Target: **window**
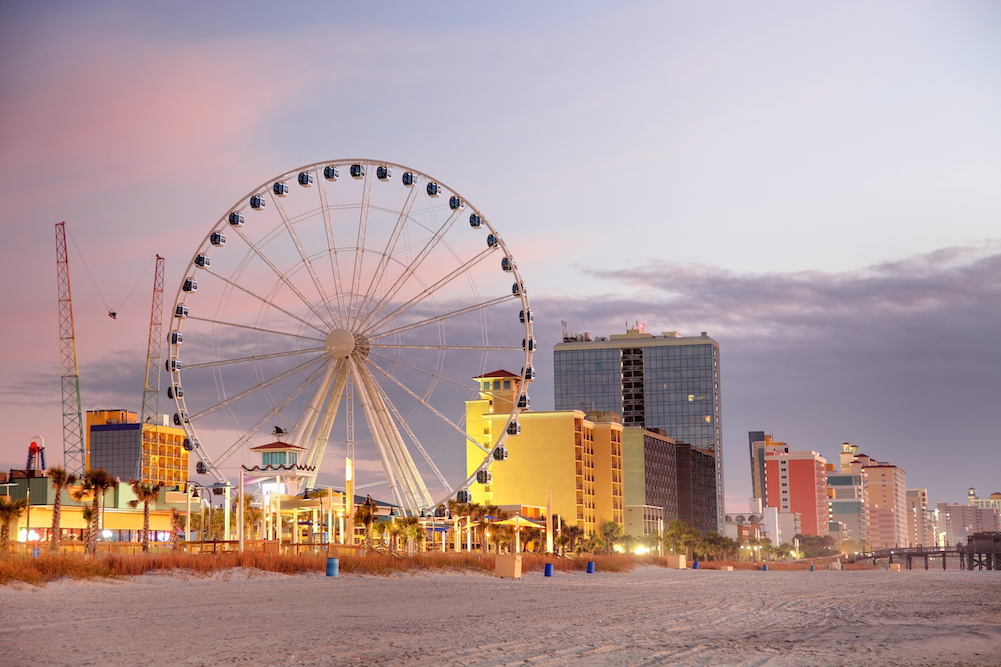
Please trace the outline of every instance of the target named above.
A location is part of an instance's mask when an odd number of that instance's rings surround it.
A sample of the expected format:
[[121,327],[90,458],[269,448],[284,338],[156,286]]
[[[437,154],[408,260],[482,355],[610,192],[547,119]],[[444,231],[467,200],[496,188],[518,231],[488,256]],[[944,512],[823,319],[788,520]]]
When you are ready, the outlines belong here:
[[504,389],[510,389],[511,387],[511,381],[509,380],[505,380],[504,383]]
[[501,388],[501,384],[499,380],[495,380],[494,382],[493,380],[493,388],[494,390],[498,390]]

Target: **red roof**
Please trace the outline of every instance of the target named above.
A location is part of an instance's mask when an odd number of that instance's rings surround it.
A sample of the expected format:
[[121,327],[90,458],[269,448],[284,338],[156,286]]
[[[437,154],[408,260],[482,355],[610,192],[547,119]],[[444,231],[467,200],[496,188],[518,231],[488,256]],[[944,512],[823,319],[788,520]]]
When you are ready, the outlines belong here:
[[287,443],[277,441],[275,442],[251,448],[252,451],[273,450],[301,450],[305,451],[305,448]]
[[474,379],[491,378],[520,378],[520,375],[515,374],[505,370],[498,370],[486,374],[474,377]]

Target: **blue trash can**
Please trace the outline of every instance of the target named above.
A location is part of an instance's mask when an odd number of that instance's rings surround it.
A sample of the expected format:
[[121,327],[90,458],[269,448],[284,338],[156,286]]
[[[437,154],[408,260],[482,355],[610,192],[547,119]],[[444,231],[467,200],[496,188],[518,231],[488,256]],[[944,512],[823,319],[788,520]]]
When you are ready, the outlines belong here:
[[338,558],[328,557],[326,563],[326,577],[339,577],[339,562]]
[[810,571],[813,572],[815,571],[815,566],[813,565],[810,566]]
[[553,575],[554,567],[552,563],[546,563],[544,570],[544,577],[552,577]]
[[595,573],[595,562],[591,561],[590,560],[587,564],[587,574],[591,574]]
[[767,564],[763,564],[762,569],[762,571],[768,571],[768,566]]
[[700,563],[699,561],[695,560],[692,565],[692,569],[699,569]]

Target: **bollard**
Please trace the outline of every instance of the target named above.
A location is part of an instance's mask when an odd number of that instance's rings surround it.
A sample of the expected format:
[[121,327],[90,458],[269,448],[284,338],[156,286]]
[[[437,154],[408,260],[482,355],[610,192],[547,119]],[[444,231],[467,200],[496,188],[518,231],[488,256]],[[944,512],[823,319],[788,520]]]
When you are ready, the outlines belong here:
[[768,566],[767,564],[763,564],[762,569],[762,571],[768,571]]
[[810,571],[813,572],[815,571],[815,566],[813,565],[810,566]]
[[554,567],[552,563],[546,563],[544,570],[544,577],[552,577],[553,575]]
[[595,562],[591,561],[590,560],[587,564],[587,573],[590,574],[595,573]]
[[339,562],[338,558],[328,557],[326,563],[326,577],[339,577]]
[[692,568],[693,570],[698,569],[699,569],[700,565],[700,562],[696,560],[694,562],[693,560]]

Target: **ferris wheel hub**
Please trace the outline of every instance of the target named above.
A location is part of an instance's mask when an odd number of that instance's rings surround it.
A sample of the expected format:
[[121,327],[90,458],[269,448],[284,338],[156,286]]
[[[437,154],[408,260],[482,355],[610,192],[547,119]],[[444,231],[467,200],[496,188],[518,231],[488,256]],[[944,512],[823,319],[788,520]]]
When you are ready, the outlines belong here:
[[349,331],[345,329],[335,329],[327,335],[325,343],[329,355],[333,358],[346,358],[355,350],[355,336]]

